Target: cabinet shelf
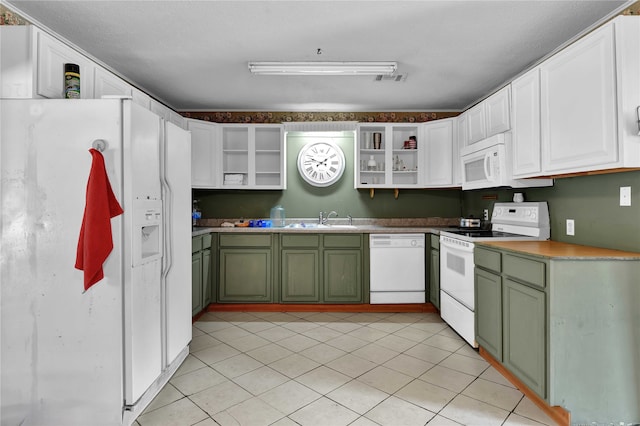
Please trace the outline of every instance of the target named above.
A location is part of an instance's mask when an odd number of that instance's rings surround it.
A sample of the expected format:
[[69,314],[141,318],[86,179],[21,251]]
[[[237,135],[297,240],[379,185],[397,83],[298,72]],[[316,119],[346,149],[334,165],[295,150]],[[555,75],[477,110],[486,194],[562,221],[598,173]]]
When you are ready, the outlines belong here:
[[[415,149],[404,149],[405,142],[411,137],[421,138],[420,134],[421,124],[364,124],[358,127],[358,139],[356,143],[356,156],[359,166],[355,180],[355,188],[418,188],[421,184],[418,170],[422,169],[423,155],[423,150],[419,147]],[[365,168],[370,158],[383,165],[383,170],[369,170]],[[394,171],[393,166],[396,159],[400,160],[409,169]],[[373,133],[380,133],[380,149],[373,149]]]

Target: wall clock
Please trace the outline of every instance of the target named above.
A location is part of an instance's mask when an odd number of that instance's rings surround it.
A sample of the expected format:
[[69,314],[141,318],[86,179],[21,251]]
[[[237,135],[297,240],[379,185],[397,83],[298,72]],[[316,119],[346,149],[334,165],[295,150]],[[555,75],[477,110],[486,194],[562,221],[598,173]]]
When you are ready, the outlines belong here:
[[319,142],[310,142],[301,148],[299,153],[297,162],[298,170],[302,178],[311,185],[319,187],[324,187],[332,185],[340,179],[345,169],[345,159],[343,151],[337,145],[332,142],[321,141]]

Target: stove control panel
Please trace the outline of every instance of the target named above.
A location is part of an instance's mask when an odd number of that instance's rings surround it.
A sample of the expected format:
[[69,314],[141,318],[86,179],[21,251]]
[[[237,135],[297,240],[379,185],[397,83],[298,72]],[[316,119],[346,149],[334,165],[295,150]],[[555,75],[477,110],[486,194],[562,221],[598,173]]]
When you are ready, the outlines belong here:
[[535,227],[549,227],[549,216],[548,207],[546,202],[522,202],[518,203],[495,203],[492,215],[492,224],[506,224]]

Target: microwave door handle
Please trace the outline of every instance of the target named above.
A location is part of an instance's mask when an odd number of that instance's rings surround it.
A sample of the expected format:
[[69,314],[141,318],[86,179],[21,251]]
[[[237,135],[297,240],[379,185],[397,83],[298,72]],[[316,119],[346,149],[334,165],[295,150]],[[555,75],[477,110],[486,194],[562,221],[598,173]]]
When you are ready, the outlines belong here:
[[495,179],[492,175],[491,170],[492,169],[491,164],[491,153],[486,153],[485,155],[484,162],[484,166],[485,174],[487,178],[487,180],[492,181]]

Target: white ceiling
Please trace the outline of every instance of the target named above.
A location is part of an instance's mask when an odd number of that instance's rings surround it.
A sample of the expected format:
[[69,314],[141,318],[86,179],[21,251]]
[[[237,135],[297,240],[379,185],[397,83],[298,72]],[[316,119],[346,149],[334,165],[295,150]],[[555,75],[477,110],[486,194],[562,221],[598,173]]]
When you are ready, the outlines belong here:
[[[4,0],[34,21],[47,27],[95,57],[136,85],[177,110],[306,111],[416,111],[461,110],[471,105],[580,33],[632,3],[618,0],[476,1],[325,1],[309,0],[287,1],[90,1],[58,1]],[[251,76],[246,62],[257,60],[398,61],[400,73],[409,75],[405,82],[375,82],[373,77]]]

